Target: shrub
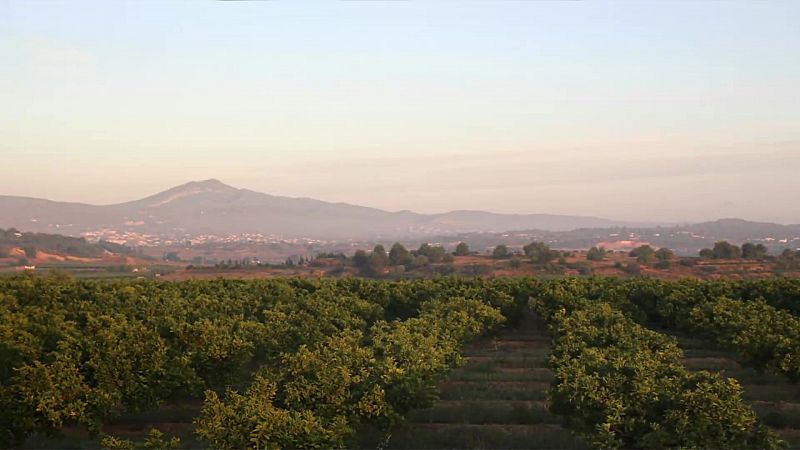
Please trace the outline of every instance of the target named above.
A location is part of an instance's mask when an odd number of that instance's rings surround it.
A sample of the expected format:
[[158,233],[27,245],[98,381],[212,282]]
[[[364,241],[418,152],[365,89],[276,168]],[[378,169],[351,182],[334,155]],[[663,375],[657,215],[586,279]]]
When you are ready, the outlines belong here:
[[596,247],[592,246],[588,251],[586,256],[587,260],[594,261],[600,261],[604,259],[606,254],[605,248],[601,247]]
[[665,270],[672,268],[672,264],[670,260],[659,260],[654,266],[655,268]]
[[697,265],[697,261],[695,259],[691,258],[682,258],[679,262],[680,265],[687,267],[691,267]]

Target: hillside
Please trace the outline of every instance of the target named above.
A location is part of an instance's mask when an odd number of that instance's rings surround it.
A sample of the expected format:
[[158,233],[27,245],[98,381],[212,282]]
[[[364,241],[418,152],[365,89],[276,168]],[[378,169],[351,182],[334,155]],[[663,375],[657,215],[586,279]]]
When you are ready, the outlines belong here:
[[180,235],[257,233],[293,237],[308,237],[322,239],[355,239],[389,237],[405,237],[468,232],[502,232],[507,230],[533,228],[558,231],[592,227],[632,226],[636,224],[591,217],[538,214],[499,214],[481,211],[454,211],[438,214],[421,214],[408,211],[393,212],[342,203],[333,203],[312,199],[277,196],[233,187],[214,179],[188,183],[142,199],[119,204],[101,206],[78,203],[59,202],[25,197],[0,196],[0,227],[11,227],[42,232],[55,232],[76,235],[99,229],[129,230],[156,235]]
[[649,243],[655,246],[670,248],[679,255],[694,256],[703,248],[712,247],[715,242],[724,240],[739,245],[748,242],[760,243],[768,248],[772,254],[778,254],[786,248],[795,249],[800,248],[800,225],[783,225],[771,223],[754,222],[738,219],[722,219],[714,221],[667,227],[611,227],[581,228],[565,231],[551,231],[540,229],[532,229],[499,233],[463,233],[447,236],[443,235],[429,238],[432,242],[455,243],[462,241],[466,242],[473,248],[485,250],[490,249],[499,244],[507,245],[513,248],[519,248],[534,240],[544,241],[555,248],[564,249],[587,249],[593,246],[603,246],[608,249],[624,250],[632,248],[643,243]]
[[7,230],[0,229],[0,259],[23,259],[32,261],[38,258],[42,260],[55,260],[74,259],[78,260],[107,258],[116,256],[132,254],[132,250],[125,246],[103,241],[91,243],[82,238],[78,238],[54,234],[20,232],[12,228]]

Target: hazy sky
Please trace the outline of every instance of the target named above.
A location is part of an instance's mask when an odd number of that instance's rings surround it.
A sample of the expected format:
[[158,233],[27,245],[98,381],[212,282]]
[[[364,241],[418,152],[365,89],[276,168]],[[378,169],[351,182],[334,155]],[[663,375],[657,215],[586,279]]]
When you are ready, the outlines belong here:
[[458,209],[598,215],[616,219],[699,220],[731,216],[800,224],[800,2],[445,2],[230,2],[0,1],[0,193],[110,204],[141,197],[190,180],[218,178],[229,184],[270,193],[424,212]]

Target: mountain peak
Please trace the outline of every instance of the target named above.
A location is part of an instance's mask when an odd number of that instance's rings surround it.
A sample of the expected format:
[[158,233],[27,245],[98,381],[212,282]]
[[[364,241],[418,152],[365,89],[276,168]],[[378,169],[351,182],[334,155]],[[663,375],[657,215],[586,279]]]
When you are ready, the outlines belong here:
[[219,179],[211,178],[211,179],[192,181],[183,185],[178,187],[201,187],[209,189],[220,190],[235,190],[237,189],[220,181]]
[[158,207],[172,202],[178,199],[205,193],[232,193],[240,191],[238,189],[223,183],[217,179],[206,179],[208,180],[192,181],[178,186],[150,197],[144,200],[149,207]]

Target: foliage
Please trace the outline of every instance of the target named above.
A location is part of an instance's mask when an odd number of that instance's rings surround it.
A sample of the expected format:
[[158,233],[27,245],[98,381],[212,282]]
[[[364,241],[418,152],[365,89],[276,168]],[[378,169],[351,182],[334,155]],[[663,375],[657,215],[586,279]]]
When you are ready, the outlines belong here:
[[601,247],[597,247],[593,246],[587,251],[586,259],[590,261],[602,261],[605,257],[607,252],[605,248]]
[[592,295],[592,287],[581,286],[579,281],[553,282],[544,289],[536,303],[537,310],[549,319],[554,336],[554,349],[550,360],[556,374],[550,394],[550,411],[563,416],[565,426],[577,432],[596,448],[780,448],[783,442],[757,422],[755,413],[741,401],[741,386],[733,380],[707,372],[689,373],[680,363],[682,353],[673,339],[644,328],[607,303],[588,301],[583,294]]
[[367,265],[368,257],[367,253],[363,250],[359,249],[354,253],[353,258],[353,262],[354,266],[361,268],[365,267]]
[[749,259],[761,259],[767,256],[768,251],[766,247],[762,244],[744,243],[741,248],[741,254],[742,258]]
[[132,248],[104,241],[93,243],[88,242],[85,238],[78,238],[54,234],[23,232],[13,229],[0,229],[0,249],[7,254],[9,248],[22,248],[27,258],[35,258],[39,251],[50,253],[67,255],[79,257],[101,257],[107,250],[115,253],[128,254],[132,253]]
[[664,259],[662,260],[658,260],[654,265],[654,267],[658,269],[667,270],[671,268],[672,266],[672,261],[668,259]]
[[797,251],[789,249],[785,249],[781,254],[777,261],[777,265],[780,270],[796,270],[800,269],[800,251]]
[[712,339],[718,346],[738,352],[740,362],[746,366],[781,374],[794,381],[800,381],[800,315],[800,280],[777,278],[763,281],[724,281],[704,282],[693,280],[670,282],[645,279],[616,280],[610,279],[574,280],[571,289],[590,299],[608,302],[625,311],[627,315],[641,323],[655,323],[664,328],[681,330]]
[[[101,282],[24,274],[0,279],[0,445],[16,448],[34,433],[52,434],[67,426],[84,427],[97,436],[103,426],[127,411],[153,411],[167,399],[206,399],[196,429],[207,445],[218,448],[279,447],[351,447],[354,434],[365,425],[389,433],[411,409],[428,406],[436,397],[436,382],[461,361],[459,349],[465,342],[523,318],[530,298],[536,298],[536,310],[553,324],[557,342],[552,360],[558,376],[553,395],[553,409],[561,411],[570,426],[599,446],[684,447],[774,447],[774,438],[757,426],[749,409],[741,405],[739,386],[715,374],[689,375],[679,363],[680,353],[671,340],[640,326],[649,323],[707,336],[719,345],[736,350],[744,364],[798,378],[800,280],[781,278],[764,281],[660,281],[647,279],[569,278],[542,280],[531,278],[452,278],[388,282],[355,278],[327,279],[220,280],[171,282],[139,280]],[[155,434],[142,444],[106,437],[102,443],[109,448],[172,448],[174,441]]]
[[494,248],[494,249],[492,253],[492,257],[496,259],[502,259],[506,258],[510,256],[508,248],[504,245],[499,245]]
[[654,255],[659,261],[668,261],[674,258],[674,252],[666,247],[662,247],[657,250]]
[[477,300],[454,299],[447,301],[430,301],[423,304],[420,316],[403,321],[379,322],[366,332],[347,330],[331,336],[313,347],[301,346],[297,353],[282,355],[280,363],[263,369],[244,396],[229,389],[223,402],[214,391],[207,391],[206,404],[197,423],[198,434],[216,448],[346,448],[356,429],[365,422],[387,431],[412,409],[430,406],[435,399],[436,381],[460,361],[457,348],[466,340],[473,338],[502,323],[505,319],[497,310]]
[[412,264],[413,258],[409,251],[402,245],[399,243],[395,243],[391,248],[389,254],[389,261],[392,266],[402,265],[406,266]]
[[546,264],[559,256],[559,252],[551,249],[545,243],[539,242],[533,242],[523,247],[524,252],[534,263],[541,264]]
[[426,258],[431,263],[448,262],[452,260],[452,255],[448,255],[446,251],[443,247],[439,246],[431,246],[430,244],[424,243],[417,250],[413,252],[415,256],[422,256]]
[[459,243],[456,247],[454,253],[455,256],[467,256],[470,254],[470,250],[468,245],[464,242],[459,242]]
[[642,245],[630,251],[629,256],[637,258],[637,262],[640,264],[647,264],[652,260],[655,255],[655,250],[649,245]]
[[704,249],[700,251],[700,256],[707,259],[737,259],[742,257],[742,250],[741,248],[726,241],[719,241],[714,244],[713,249]]
[[101,443],[102,449],[113,450],[132,450],[136,449],[149,450],[176,450],[180,448],[180,438],[176,437],[168,437],[158,429],[152,428],[148,431],[148,436],[140,446],[130,440],[118,438],[118,437],[107,435],[102,438]]
[[[258,377],[276,386],[275,408],[288,414],[289,425],[298,423],[319,430],[318,445],[337,445],[365,422],[387,428],[398,422],[409,408],[427,404],[435,393],[435,381],[459,361],[458,349],[465,341],[497,327],[503,320],[516,321],[523,307],[522,284],[496,281],[444,279],[393,283],[357,279],[321,280],[296,279],[239,281],[235,280],[193,281],[174,283],[141,280],[102,282],[26,274],[0,279],[0,426],[0,446],[17,446],[33,433],[55,433],[64,426],[83,426],[97,436],[102,426],[127,411],[152,411],[167,399],[202,397],[203,392],[220,392],[227,386],[249,386]],[[258,425],[259,443],[294,444]],[[209,395],[206,419],[215,415],[213,395]],[[165,446],[172,441],[153,438],[156,446]],[[108,438],[109,446],[128,444]],[[288,427],[274,431],[288,437]],[[306,439],[295,429],[294,439]],[[213,427],[206,427],[207,436],[213,436]]]

